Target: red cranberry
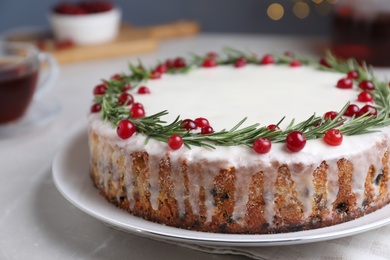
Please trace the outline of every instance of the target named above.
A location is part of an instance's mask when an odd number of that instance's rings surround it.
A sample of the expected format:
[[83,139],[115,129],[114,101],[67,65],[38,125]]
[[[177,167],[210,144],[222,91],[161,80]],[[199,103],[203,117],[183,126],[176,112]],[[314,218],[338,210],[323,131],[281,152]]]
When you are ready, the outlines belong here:
[[102,107],[101,106],[99,103],[96,103],[92,105],[90,109],[91,113],[95,113],[100,112]]
[[343,78],[339,80],[337,84],[337,88],[344,89],[351,89],[353,86],[353,81],[352,79],[347,77],[348,78]]
[[373,97],[372,96],[369,92],[364,91],[362,92],[358,95],[358,101],[361,102],[371,102],[373,101]]
[[122,80],[122,76],[119,74],[115,74],[111,76],[110,79],[114,80],[114,79],[118,80]]
[[272,145],[268,138],[259,138],[255,140],[253,144],[253,148],[256,153],[263,154],[268,153],[270,150]]
[[338,113],[334,111],[328,111],[330,112],[326,112],[324,115],[324,120],[330,119],[331,120],[332,120],[337,117]]
[[93,13],[99,13],[109,11],[113,8],[112,4],[106,1],[95,1],[91,2],[82,2],[78,5],[82,8],[88,13],[90,14]]
[[107,87],[105,83],[101,83],[103,84],[100,84],[96,86],[95,87],[93,91],[93,94],[96,95],[104,95],[107,89]]
[[298,60],[294,60],[290,62],[290,67],[301,67],[302,65],[302,63]]
[[241,57],[242,58],[238,58],[235,62],[234,65],[236,68],[240,68],[245,66],[247,64],[247,60],[245,58]]
[[177,150],[182,147],[183,143],[182,137],[176,134],[173,134],[173,135],[169,137],[168,142],[168,146],[173,150]]
[[207,58],[203,61],[202,66],[202,67],[209,68],[216,67],[218,65],[217,61],[213,58]]
[[359,83],[359,87],[363,90],[368,90],[370,91],[375,90],[375,86],[374,85],[371,81],[367,80],[364,80]]
[[318,63],[321,65],[328,68],[332,68],[332,67],[328,62],[326,58],[321,58],[320,62]]
[[289,133],[286,138],[286,148],[292,152],[296,152],[300,151],[305,147],[306,143],[306,138],[304,134],[298,131],[294,131],[290,133]]
[[197,125],[196,124],[193,120],[189,119],[186,119],[182,121],[180,125],[181,127],[182,128],[183,128],[189,131],[192,130],[193,130],[197,129]]
[[155,71],[157,71],[161,74],[163,74],[167,72],[167,66],[163,64],[159,64],[155,69]]
[[269,131],[274,132],[280,130],[280,129],[277,125],[273,124],[271,124],[267,126],[268,130],[271,130]]
[[372,116],[376,117],[377,115],[377,109],[374,107],[370,105],[365,105],[365,106],[361,108],[357,115],[357,117],[360,117],[367,113],[369,113],[365,116]]
[[212,127],[210,126],[205,126],[207,127],[202,127],[201,130],[201,134],[210,134],[214,133],[214,131]]
[[136,101],[133,105],[133,107],[141,108],[144,109],[144,107],[141,103],[137,102]]
[[145,116],[145,112],[143,107],[135,106],[133,105],[130,110],[131,116],[133,118],[141,118]]
[[360,110],[358,106],[354,104],[350,104],[344,113],[344,116],[350,117],[355,116],[358,114],[359,110]]
[[358,71],[354,70],[352,70],[348,72],[347,77],[351,79],[355,79],[355,80],[359,78],[359,74]]
[[341,144],[343,140],[343,136],[341,132],[337,129],[331,129],[327,131],[324,136],[324,141],[328,144],[332,146],[337,146]]
[[152,79],[160,79],[161,77],[161,73],[159,71],[155,70],[153,71],[151,71],[150,76],[149,78]]
[[126,105],[131,105],[134,101],[134,99],[132,95],[127,93],[123,93],[118,97],[118,101],[119,105],[124,106],[122,105],[128,106]]
[[150,94],[151,93],[149,89],[150,88],[148,88],[145,86],[141,86],[140,88],[139,86],[138,93],[139,94]]
[[60,3],[54,8],[54,12],[59,14],[72,15],[82,15],[87,13],[83,8],[75,4],[67,3]]
[[205,127],[210,126],[209,122],[206,118],[198,117],[200,118],[196,118],[194,121],[197,126],[197,127],[201,128]]
[[136,131],[136,126],[129,120],[122,120],[118,123],[117,128],[117,135],[122,139],[126,139],[132,136]]
[[260,62],[261,66],[262,65],[274,64],[275,63],[275,59],[274,59],[273,55],[269,54],[265,54],[267,55],[264,55]]
[[183,68],[186,67],[186,63],[184,59],[180,57],[176,58],[173,62],[173,67],[177,69]]

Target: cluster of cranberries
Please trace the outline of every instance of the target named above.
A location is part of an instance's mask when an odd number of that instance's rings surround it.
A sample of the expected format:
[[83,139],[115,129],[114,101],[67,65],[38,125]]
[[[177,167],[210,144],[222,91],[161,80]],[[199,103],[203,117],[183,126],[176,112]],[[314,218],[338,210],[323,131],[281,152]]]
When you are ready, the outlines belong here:
[[[370,105],[366,105],[361,108],[354,104],[350,104],[343,116],[353,117],[351,116],[360,117],[364,115],[373,116],[377,116],[377,109]],[[358,86],[362,91],[358,94],[357,101],[362,102],[368,103],[369,102],[373,102],[372,92],[375,91],[375,86],[373,82],[369,80],[363,80],[358,83]],[[354,80],[359,80],[359,73],[354,70],[348,72],[346,77],[339,80],[337,84],[337,88],[345,89],[349,89],[353,88]]]
[[[209,52],[206,56],[201,65],[202,67],[206,68],[210,68],[217,67],[218,65],[218,56],[217,54],[213,52]],[[265,54],[258,62],[258,64],[262,65],[266,65],[275,64],[276,61],[273,55],[269,54]],[[235,59],[233,63],[234,67],[239,68],[245,67],[248,63],[248,61],[246,57],[239,57]],[[298,60],[294,59],[294,54],[290,52],[286,52],[285,55],[286,56],[292,59],[289,65],[292,67],[298,67],[302,66],[301,62]]]
[[[185,60],[181,57],[178,57],[174,59],[167,59],[164,63],[158,64],[155,68],[151,70],[149,77],[149,79],[155,80],[156,79],[160,79],[162,75],[168,72],[168,70],[175,70],[182,69],[187,67],[187,64]],[[143,67],[139,67],[139,69],[144,70],[144,68]]]
[[209,122],[206,118],[200,117],[194,120],[188,119],[183,120],[181,123],[181,127],[189,131],[200,129],[200,133],[203,134],[209,134],[214,133],[214,131]]
[[[292,131],[287,135],[285,140],[286,142],[286,147],[289,151],[293,152],[297,152],[301,150],[305,147],[306,143],[306,138],[304,134],[298,131]],[[254,142],[252,147],[256,153],[263,154],[265,154],[269,152],[271,148],[272,144],[270,140],[266,138],[257,138]],[[281,130],[280,129],[277,125],[272,124],[267,126],[268,130],[272,132],[277,131]]]
[[[371,102],[373,101],[373,97],[371,93],[370,92],[374,91],[375,87],[372,81],[367,80],[363,80],[358,83],[358,87],[362,90],[360,94],[358,95],[357,100],[357,101],[362,102]],[[349,89],[353,88],[354,83],[354,79],[355,80],[359,79],[359,75],[357,71],[353,70],[354,71],[349,71],[346,77],[339,80],[337,84],[337,88],[345,89]]]
[[[122,92],[118,97],[117,103],[121,106],[131,106],[129,111],[131,115],[132,118],[140,118],[145,116],[145,110],[142,104],[135,102],[134,101],[134,96],[126,92],[131,89],[131,88],[130,84],[124,84],[124,85],[121,90]],[[102,83],[94,87],[93,92],[94,96],[100,96],[106,94],[107,89],[107,85],[106,83]],[[102,108],[100,104],[96,103],[91,106],[91,113],[95,113],[100,112]],[[119,80],[120,81],[122,80],[122,76],[118,74],[114,74],[116,75],[111,76],[111,79]],[[150,92],[144,92],[146,93],[142,93],[140,94],[145,94]],[[122,136],[118,134],[121,138]],[[142,88],[140,87],[139,91]],[[122,138],[125,139],[127,138]]]
[[[214,131],[209,122],[206,118],[200,117],[194,120],[188,119],[183,120],[180,125],[180,127],[188,131],[193,131],[199,129],[201,134],[210,134],[214,133]],[[168,145],[172,150],[176,150],[182,147],[183,143],[183,140],[181,136],[177,134],[174,134],[168,138]]]
[[89,2],[85,1],[84,1],[77,3],[73,3],[63,2],[59,4],[54,7],[54,12],[59,14],[72,15],[83,15],[88,14],[99,13],[109,11],[114,8],[113,7],[113,6],[110,2],[106,1],[93,1]]

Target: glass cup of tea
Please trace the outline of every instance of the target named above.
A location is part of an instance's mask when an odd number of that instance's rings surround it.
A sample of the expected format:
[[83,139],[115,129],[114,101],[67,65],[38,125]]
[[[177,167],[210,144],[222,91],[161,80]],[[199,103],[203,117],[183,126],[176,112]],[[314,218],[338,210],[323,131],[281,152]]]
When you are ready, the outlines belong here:
[[[47,53],[40,52],[34,45],[26,43],[10,42],[0,42],[0,124],[4,124],[16,121],[24,116],[33,99],[37,99],[43,95],[54,83],[58,75],[59,69],[56,61],[54,57]],[[44,76],[39,77],[40,72],[45,68]]]

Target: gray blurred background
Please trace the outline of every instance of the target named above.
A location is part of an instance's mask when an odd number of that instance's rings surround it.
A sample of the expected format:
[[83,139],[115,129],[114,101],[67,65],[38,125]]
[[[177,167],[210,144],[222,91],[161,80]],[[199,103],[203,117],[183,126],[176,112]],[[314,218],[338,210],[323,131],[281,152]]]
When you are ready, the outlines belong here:
[[[123,20],[134,25],[147,25],[175,21],[181,19],[190,19],[199,21],[203,32],[245,33],[311,35],[328,35],[330,30],[330,13],[333,5],[338,0],[198,0],[194,1],[184,0],[113,0],[114,3],[121,7],[123,14]],[[0,0],[0,34],[22,27],[29,27],[48,28],[47,13],[53,6],[62,1],[58,0]],[[283,8],[283,16],[280,17],[280,8],[272,9],[277,4]],[[278,18],[280,20],[273,20],[271,16]]]

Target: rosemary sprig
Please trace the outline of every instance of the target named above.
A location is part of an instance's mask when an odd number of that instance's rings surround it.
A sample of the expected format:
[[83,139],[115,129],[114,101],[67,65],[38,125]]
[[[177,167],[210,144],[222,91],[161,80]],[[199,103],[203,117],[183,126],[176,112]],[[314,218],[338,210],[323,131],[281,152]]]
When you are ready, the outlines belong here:
[[[352,59],[344,61],[336,58],[329,52],[325,58],[331,68],[320,65],[317,61],[300,56],[274,55],[277,64],[288,64],[293,60],[299,60],[302,64],[324,70],[345,73],[351,70],[356,70],[360,73],[357,81],[370,80],[375,84],[375,89],[372,93],[378,112],[377,117],[366,115],[346,119],[341,117],[349,106],[349,102],[341,109],[336,117],[332,120],[321,117],[314,114],[305,120],[296,124],[294,118],[284,130],[271,131],[267,127],[256,124],[242,127],[247,119],[243,119],[229,130],[224,129],[210,134],[202,134],[185,130],[181,127],[182,121],[178,115],[170,124],[161,119],[167,115],[169,111],[162,111],[153,115],[141,118],[133,118],[128,108],[119,105],[117,99],[124,85],[129,83],[134,88],[150,78],[152,69],[147,70],[139,60],[138,65],[129,63],[130,75],[122,74],[120,79],[115,79],[104,81],[107,87],[105,95],[95,97],[95,102],[102,105],[101,113],[104,121],[110,121],[115,127],[121,119],[129,119],[135,124],[138,134],[146,135],[146,143],[151,139],[166,142],[171,135],[178,134],[182,137],[184,143],[187,147],[200,146],[211,148],[218,146],[229,146],[242,145],[250,147],[256,139],[261,137],[266,138],[273,142],[285,142],[286,136],[293,131],[301,131],[308,140],[320,138],[330,129],[337,128],[345,135],[356,135],[377,132],[381,127],[390,126],[390,90],[387,83],[379,81],[374,75],[372,67],[359,63]],[[221,55],[218,55],[218,64],[225,65],[234,64],[237,58],[245,58],[250,63],[258,64],[258,58],[250,52],[245,52],[226,47]],[[169,68],[167,72],[173,74],[180,73],[186,73],[200,66],[206,57],[192,53],[186,67],[178,69]],[[277,125],[281,124],[286,118],[282,118]]]

